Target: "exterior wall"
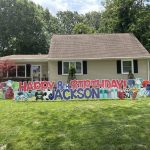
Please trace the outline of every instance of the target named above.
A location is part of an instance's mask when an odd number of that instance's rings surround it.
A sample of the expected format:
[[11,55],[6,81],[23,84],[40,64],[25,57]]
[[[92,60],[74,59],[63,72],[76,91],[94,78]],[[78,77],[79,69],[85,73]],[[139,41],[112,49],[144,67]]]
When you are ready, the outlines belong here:
[[[83,79],[127,79],[127,74],[117,74],[117,71],[116,60],[89,60],[91,61],[87,61],[87,74],[85,75],[78,75],[76,76],[78,80]],[[58,68],[57,61],[50,61],[48,62],[49,74],[49,80],[54,81],[63,80],[61,81],[66,82],[68,76],[66,75],[58,75]],[[138,73],[136,73],[134,74],[136,78],[142,78],[147,80],[148,78],[148,67],[147,60],[138,60]]]
[[139,65],[137,66],[139,66],[138,70],[139,68],[139,73],[134,75],[136,76],[134,77],[140,77],[146,80],[148,80],[149,76],[148,78],[148,60],[139,60]]

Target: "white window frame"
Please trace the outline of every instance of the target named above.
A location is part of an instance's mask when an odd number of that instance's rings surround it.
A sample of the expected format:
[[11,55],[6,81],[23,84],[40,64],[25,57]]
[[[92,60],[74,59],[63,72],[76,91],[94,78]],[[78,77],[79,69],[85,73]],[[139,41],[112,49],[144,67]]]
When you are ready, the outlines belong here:
[[69,63],[69,67],[70,69],[70,64],[73,63],[75,63],[75,69],[76,67],[76,62],[80,62],[81,64],[81,73],[77,73],[74,75],[83,75],[83,61],[78,61],[72,60],[74,61],[62,61],[62,75],[69,75],[67,74],[69,73],[65,74],[64,71],[64,62],[68,62]]
[[[15,67],[16,72],[16,76],[14,77],[8,76],[8,70],[7,73],[7,78],[18,78],[16,77],[21,78],[26,78],[26,64],[16,64]],[[25,66],[25,76],[23,77],[18,76],[17,66],[18,67],[19,66]]]
[[134,68],[133,63],[133,59],[125,59],[121,60],[121,73],[124,74],[128,74],[130,72],[123,72],[123,62],[128,61],[132,62],[131,63],[131,71],[133,74]]
[[[16,77],[22,78],[26,78],[26,64],[17,64],[16,67]],[[18,76],[18,69],[17,71],[18,67],[19,66],[25,66],[25,76],[24,77]]]

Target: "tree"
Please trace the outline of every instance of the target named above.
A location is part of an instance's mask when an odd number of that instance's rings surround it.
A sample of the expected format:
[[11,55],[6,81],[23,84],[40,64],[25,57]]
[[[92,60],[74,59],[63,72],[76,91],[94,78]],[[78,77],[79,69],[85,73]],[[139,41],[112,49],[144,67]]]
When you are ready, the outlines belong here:
[[97,30],[99,29],[101,18],[101,13],[100,12],[92,11],[93,12],[86,13],[84,17],[84,22],[83,20],[84,24],[85,24],[94,29]]
[[78,14],[78,12],[64,11],[65,12],[59,11],[57,14],[57,16],[60,28],[60,33],[63,34],[71,34],[73,33],[73,29],[76,24],[82,22],[83,19],[81,15]]
[[0,60],[0,82],[4,80],[4,78],[8,77],[7,76],[7,73],[10,72],[11,72],[15,71],[16,67],[15,62],[14,62],[10,60]]
[[139,40],[145,47],[150,53],[150,5],[147,5],[143,7],[137,16],[137,18],[135,22],[136,23],[134,23],[131,25],[129,30],[134,33]]
[[150,45],[148,39],[150,39],[150,6],[144,2],[147,2],[144,0],[106,0],[105,6],[105,10],[102,15],[101,22],[99,30],[99,32],[112,33],[121,33],[130,32],[134,33],[134,34],[146,48],[150,51]]
[[71,65],[69,69],[69,73],[67,82],[70,83],[70,81],[76,79],[75,73],[76,75],[76,70],[74,65]]
[[0,0],[0,56],[8,55],[13,54],[29,54],[48,53],[50,39],[50,35],[58,29],[54,29],[57,22],[55,22],[55,17],[52,17],[49,11],[45,10],[40,6],[30,1],[26,0],[7,0],[9,1],[4,0]]
[[60,30],[58,19],[50,14],[49,10],[47,9],[46,9],[43,15],[44,17],[45,23],[46,27],[45,25],[46,31],[47,32],[49,33],[47,34],[53,35],[51,34],[56,34],[60,33],[59,28]]
[[79,23],[75,25],[73,29],[73,33],[76,34],[90,34],[95,32],[95,30],[87,25],[82,23]]

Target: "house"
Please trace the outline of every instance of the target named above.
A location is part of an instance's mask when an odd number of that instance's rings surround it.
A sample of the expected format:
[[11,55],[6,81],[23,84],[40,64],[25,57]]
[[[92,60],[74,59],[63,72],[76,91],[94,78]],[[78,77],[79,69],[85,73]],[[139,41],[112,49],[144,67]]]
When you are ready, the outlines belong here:
[[14,55],[2,57],[0,60],[11,60],[16,62],[16,68],[14,72],[8,72],[6,76],[7,79],[26,80],[30,80],[34,81],[37,80],[47,80],[56,81],[61,80],[65,82],[67,81],[69,67],[72,63],[76,69],[76,75],[77,79],[127,79],[127,75],[130,69],[134,73],[135,77],[142,78],[149,81],[149,65],[150,55],[149,53],[136,38],[133,34],[125,33],[118,33],[116,34],[90,34],[68,35],[53,35],[48,55]]

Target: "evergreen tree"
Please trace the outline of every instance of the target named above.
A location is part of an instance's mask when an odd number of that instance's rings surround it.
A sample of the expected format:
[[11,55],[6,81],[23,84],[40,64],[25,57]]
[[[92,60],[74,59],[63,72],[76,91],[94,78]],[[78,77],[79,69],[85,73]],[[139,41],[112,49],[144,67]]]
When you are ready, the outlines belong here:
[[76,74],[76,70],[74,65],[71,65],[69,69],[69,73],[67,82],[70,83],[70,81],[76,79],[76,75],[74,74]]

